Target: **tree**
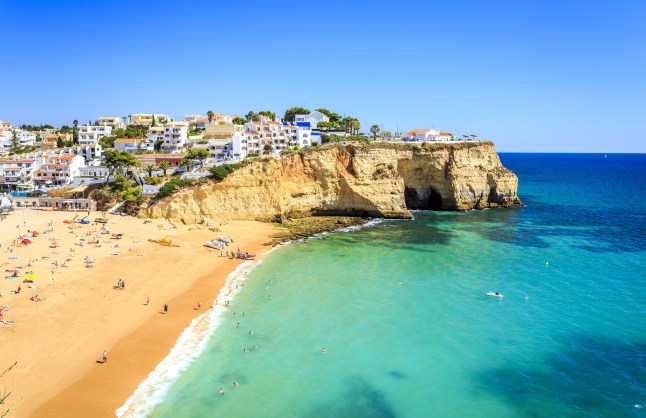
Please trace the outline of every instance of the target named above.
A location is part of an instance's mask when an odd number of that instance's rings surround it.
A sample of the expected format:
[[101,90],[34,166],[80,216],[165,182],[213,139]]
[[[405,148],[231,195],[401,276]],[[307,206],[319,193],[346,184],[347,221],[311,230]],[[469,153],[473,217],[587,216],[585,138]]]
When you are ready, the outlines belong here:
[[73,136],[73,141],[74,143],[78,143],[78,120],[74,119],[76,120],[73,120],[73,128],[72,132]]
[[294,122],[295,120],[295,115],[300,114],[311,114],[310,110],[302,107],[294,107],[287,110],[286,111],[283,120],[287,122]]
[[114,148],[114,143],[118,137],[114,136],[103,136],[105,137],[100,138],[98,142],[105,149]]
[[357,134],[359,131],[361,127],[361,125],[358,119],[354,118],[353,119],[352,124],[353,134]]
[[249,111],[245,116],[247,120],[255,122],[261,121],[260,120],[261,115],[253,111]]
[[210,110],[208,110],[207,113],[207,115],[209,123],[211,123],[214,115],[214,112]]
[[113,149],[110,149],[105,152],[104,157],[105,164],[109,169],[108,176],[106,180],[117,171],[123,171],[127,173],[131,167],[141,165],[140,161],[132,154],[126,151],[121,151]]
[[329,110],[325,108],[320,108],[315,110],[325,115],[329,118],[330,122],[337,122],[341,120],[342,119],[340,115]]
[[152,122],[151,126],[155,127],[156,125],[156,121],[155,116],[156,115],[152,114]]
[[370,131],[373,135],[373,140],[375,140],[377,135],[380,131],[380,129],[379,125],[375,124],[370,127]]
[[271,154],[273,150],[272,146],[268,144],[266,144],[265,146],[264,144],[263,150],[265,155]]
[[152,164],[147,164],[142,168],[148,173],[148,177],[150,177],[152,176],[152,172],[154,171],[156,167]]
[[276,119],[276,115],[274,112],[267,110],[263,110],[259,112],[257,114],[268,117],[272,121]]
[[164,160],[159,163],[159,169],[163,170],[163,176],[166,176],[167,172],[167,170],[171,168],[171,164],[167,161]]
[[183,158],[182,163],[186,162],[188,164],[183,164],[184,166],[189,167],[195,163],[195,162],[199,162],[202,167],[205,161],[210,155],[209,150],[198,148],[192,148]]
[[232,119],[232,123],[238,125],[243,125],[247,123],[247,120],[241,117],[238,116]]
[[19,153],[20,149],[20,142],[18,138],[17,132],[15,129],[12,134],[12,138],[9,150],[10,155],[11,154],[15,154]]

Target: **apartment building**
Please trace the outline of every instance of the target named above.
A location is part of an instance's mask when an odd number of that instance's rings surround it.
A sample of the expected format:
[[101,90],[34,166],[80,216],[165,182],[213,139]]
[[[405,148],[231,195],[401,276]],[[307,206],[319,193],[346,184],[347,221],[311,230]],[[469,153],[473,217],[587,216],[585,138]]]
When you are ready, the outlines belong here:
[[41,158],[42,163],[40,164],[39,168],[33,171],[33,182],[36,187],[62,186],[70,183],[74,177],[80,176],[80,167],[85,166],[84,158],[75,154],[70,155],[43,155]]
[[146,114],[133,114],[129,115],[130,119],[130,124],[133,125],[148,126],[152,126],[154,121],[156,125],[163,125],[171,121],[171,119],[168,115],[162,114],[155,114],[150,113]]
[[188,138],[188,123],[184,121],[174,122],[167,123],[164,127],[164,134],[163,141],[161,145],[161,149],[168,152],[177,152],[186,145]]
[[79,144],[97,144],[100,139],[106,136],[110,136],[112,131],[112,126],[96,125],[83,125],[79,127],[79,135],[78,140]]
[[124,121],[122,118],[114,116],[109,116],[107,117],[103,116],[105,117],[100,117],[96,119],[96,124],[99,125],[105,126],[109,126],[113,128],[121,128],[125,126]]
[[0,159],[0,190],[5,192],[18,190],[21,189],[31,189],[34,170],[39,166],[39,161],[31,155],[27,155],[19,158],[8,158]]

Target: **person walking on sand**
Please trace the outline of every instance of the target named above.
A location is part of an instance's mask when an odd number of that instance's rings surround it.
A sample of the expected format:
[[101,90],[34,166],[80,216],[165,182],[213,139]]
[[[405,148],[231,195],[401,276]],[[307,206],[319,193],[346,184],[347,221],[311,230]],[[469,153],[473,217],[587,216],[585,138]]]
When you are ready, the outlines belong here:
[[168,304],[165,304],[164,307],[164,313],[167,314],[168,312]]
[[104,364],[107,363],[108,359],[107,358],[107,350],[104,350],[102,358],[103,358],[103,362]]
[[197,309],[200,310],[201,310],[202,303],[200,302],[202,301],[198,301],[197,305]]
[[151,297],[147,297],[146,305],[150,305],[150,300],[151,302],[150,298]]

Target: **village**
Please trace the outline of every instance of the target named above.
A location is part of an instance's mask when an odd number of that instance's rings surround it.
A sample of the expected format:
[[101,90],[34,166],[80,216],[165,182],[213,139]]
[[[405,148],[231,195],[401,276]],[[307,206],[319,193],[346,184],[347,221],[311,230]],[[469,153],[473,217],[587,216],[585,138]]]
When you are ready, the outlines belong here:
[[[155,113],[131,114],[127,117],[103,116],[79,125],[76,119],[71,126],[55,128],[51,125],[33,126],[29,125],[13,126],[10,122],[0,121],[0,193],[7,195],[0,205],[0,211],[23,207],[51,209],[96,210],[96,203],[88,196],[90,191],[106,183],[114,182],[117,174],[106,160],[111,150],[131,154],[134,168],[139,167],[137,172],[129,172],[142,194],[151,195],[158,193],[161,185],[152,177],[168,173],[190,179],[208,176],[207,167],[236,163],[249,157],[264,156],[279,156],[289,151],[318,146],[333,138],[337,140],[363,138],[386,141],[449,142],[457,140],[454,134],[434,129],[414,129],[404,133],[382,131],[380,125],[371,125],[369,136],[360,132],[361,124],[356,118],[341,116],[326,109],[309,110],[302,108],[288,109],[282,120],[271,111],[250,112],[243,117],[207,111],[207,115],[191,114],[178,121],[165,114]],[[65,194],[47,194],[53,190],[65,188]],[[463,135],[462,141],[477,139],[476,135]]]

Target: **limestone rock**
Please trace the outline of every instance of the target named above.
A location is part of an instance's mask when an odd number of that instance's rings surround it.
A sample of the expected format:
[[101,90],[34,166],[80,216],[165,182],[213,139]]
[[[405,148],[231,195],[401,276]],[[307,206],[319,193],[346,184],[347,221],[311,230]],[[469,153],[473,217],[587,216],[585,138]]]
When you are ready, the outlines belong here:
[[428,144],[424,146],[386,143],[333,145],[299,151],[283,157],[259,159],[235,171],[219,183],[212,182],[180,192],[154,204],[144,210],[142,216],[180,221],[186,224],[200,223],[207,219],[269,221],[318,215],[411,218],[409,209],[466,210],[521,205],[517,195],[518,179],[514,173],[503,167],[491,142],[473,143]]

